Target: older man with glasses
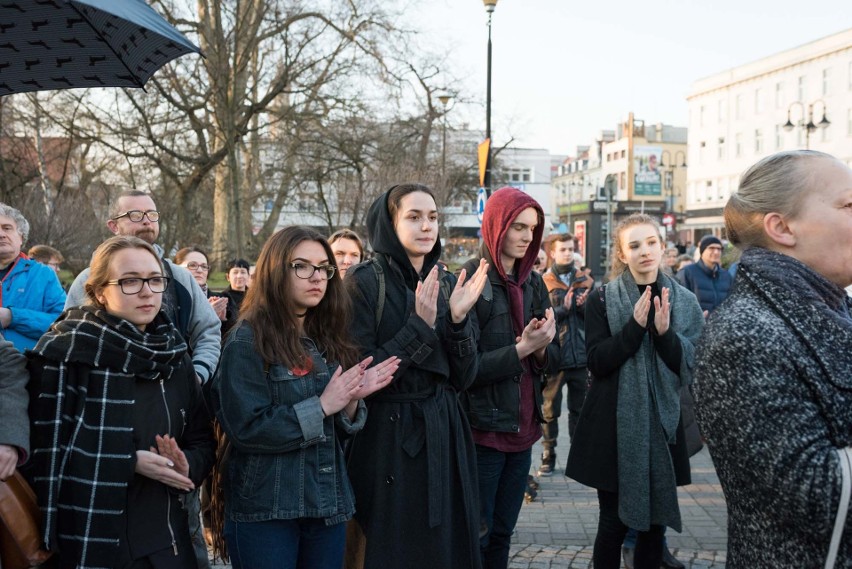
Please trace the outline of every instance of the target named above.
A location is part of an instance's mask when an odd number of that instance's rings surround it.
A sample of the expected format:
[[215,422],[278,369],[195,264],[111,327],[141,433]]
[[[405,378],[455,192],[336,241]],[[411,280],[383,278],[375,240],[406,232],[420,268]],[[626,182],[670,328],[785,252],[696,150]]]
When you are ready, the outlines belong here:
[[54,270],[29,258],[21,249],[29,234],[29,224],[19,210],[0,202],[0,327],[4,336],[20,352],[33,347],[41,336],[61,313],[65,299],[65,294]]

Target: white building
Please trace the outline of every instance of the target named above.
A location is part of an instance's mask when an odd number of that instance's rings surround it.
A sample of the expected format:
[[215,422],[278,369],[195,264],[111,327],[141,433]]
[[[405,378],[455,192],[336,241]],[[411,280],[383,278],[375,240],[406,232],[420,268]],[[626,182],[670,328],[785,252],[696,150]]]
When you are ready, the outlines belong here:
[[808,148],[829,153],[852,165],[852,29],[841,32],[696,81],[688,95],[689,113],[687,199],[687,227],[694,242],[707,233],[723,234],[722,208],[732,192],[736,191],[740,175],[759,159],[781,150]]

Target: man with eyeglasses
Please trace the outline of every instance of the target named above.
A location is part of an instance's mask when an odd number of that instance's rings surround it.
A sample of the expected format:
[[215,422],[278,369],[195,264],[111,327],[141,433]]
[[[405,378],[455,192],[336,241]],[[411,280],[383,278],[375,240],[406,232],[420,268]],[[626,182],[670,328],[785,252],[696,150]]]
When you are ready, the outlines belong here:
[[[197,377],[201,383],[206,383],[216,369],[220,353],[220,321],[201,288],[188,270],[165,259],[163,249],[155,243],[159,235],[159,213],[151,196],[145,192],[133,190],[120,194],[110,210],[107,226],[114,235],[135,236],[151,244],[163,261],[165,276],[171,279],[163,294],[162,309],[168,315],[187,342]],[[200,527],[200,505],[197,490],[185,496],[184,500],[188,513],[191,532],[199,569],[209,568],[206,548]],[[84,287],[90,271],[88,267],[77,276],[68,293],[66,308],[86,303]]]
[[65,299],[65,294],[54,270],[29,258],[21,249],[29,234],[29,224],[19,210],[0,202],[0,327],[4,336],[20,352],[33,347],[41,336],[61,313]]
[[[175,264],[163,258],[166,274],[172,281],[163,295],[163,308],[188,343],[196,373],[203,384],[210,378],[217,365],[220,352],[220,321],[209,304],[204,294],[188,270]],[[153,245],[162,259],[164,250],[155,243],[159,235],[159,213],[153,200],[149,194],[139,191],[128,191],[120,195],[111,208],[107,226],[113,234],[137,237]],[[86,303],[84,287],[90,269],[85,269],[76,278],[69,290],[65,308]]]

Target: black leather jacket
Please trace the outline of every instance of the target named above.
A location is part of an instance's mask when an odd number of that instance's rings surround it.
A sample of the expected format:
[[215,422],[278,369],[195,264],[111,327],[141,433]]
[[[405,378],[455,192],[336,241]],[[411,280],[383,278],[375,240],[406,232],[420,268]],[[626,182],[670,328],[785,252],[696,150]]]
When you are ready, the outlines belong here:
[[[502,432],[518,432],[520,409],[520,381],[525,370],[515,348],[515,335],[512,324],[507,289],[496,269],[492,267],[489,271],[489,281],[475,308],[481,334],[478,345],[479,367],[473,386],[462,394],[462,402],[472,427],[480,430]],[[541,318],[550,306],[547,290],[539,274],[532,272],[523,286],[524,294],[524,321],[529,322],[533,317]],[[546,351],[546,362],[544,368],[531,370],[538,376],[535,390],[536,414],[539,422],[544,422],[541,410],[544,375],[557,372],[560,358],[558,337],[556,335]],[[473,274],[479,261],[475,259],[465,264],[466,274]]]

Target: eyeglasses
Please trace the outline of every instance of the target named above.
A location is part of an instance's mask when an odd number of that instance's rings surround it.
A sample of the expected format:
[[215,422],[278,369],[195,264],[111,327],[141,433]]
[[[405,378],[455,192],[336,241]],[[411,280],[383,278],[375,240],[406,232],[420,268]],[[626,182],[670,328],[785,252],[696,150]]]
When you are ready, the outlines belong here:
[[158,277],[140,278],[132,277],[108,281],[106,285],[118,285],[124,295],[131,295],[140,293],[145,283],[147,283],[149,288],[152,293],[163,293],[166,289],[171,279],[169,277],[157,276]]
[[195,271],[200,270],[205,272],[209,271],[209,265],[195,262],[188,262],[181,265],[186,268],[190,271]]
[[131,210],[118,215],[112,219],[116,220],[126,216],[132,222],[141,222],[146,216],[151,223],[158,222],[159,218],[159,212],[154,210],[140,211],[142,210]]
[[324,265],[316,266],[306,263],[292,262],[288,264],[294,271],[297,277],[303,279],[309,279],[317,272],[319,272],[321,277],[329,281],[334,275],[337,269],[334,265]]

